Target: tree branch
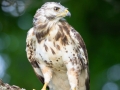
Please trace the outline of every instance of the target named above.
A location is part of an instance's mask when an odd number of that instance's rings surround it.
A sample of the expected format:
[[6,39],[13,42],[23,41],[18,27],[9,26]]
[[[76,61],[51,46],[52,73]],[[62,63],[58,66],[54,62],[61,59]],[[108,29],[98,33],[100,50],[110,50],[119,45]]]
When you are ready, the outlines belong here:
[[21,88],[15,85],[12,85],[12,86],[6,83],[2,83],[4,82],[1,80],[0,81],[0,90],[27,90],[22,88]]

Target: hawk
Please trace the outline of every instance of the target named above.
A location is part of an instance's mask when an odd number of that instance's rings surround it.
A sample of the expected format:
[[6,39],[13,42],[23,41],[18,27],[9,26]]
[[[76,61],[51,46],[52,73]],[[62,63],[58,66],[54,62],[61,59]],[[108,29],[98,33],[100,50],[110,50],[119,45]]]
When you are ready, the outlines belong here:
[[26,47],[27,57],[33,68],[37,76],[42,83],[44,83],[43,88],[40,90],[46,90],[47,88],[50,90],[89,90],[89,81],[88,62],[88,57],[86,47],[84,42],[81,36],[73,27],[68,24],[64,17],[69,16],[71,15],[67,8],[56,2],[46,2],[45,4],[41,6],[41,8],[37,10],[33,20],[33,26],[28,32],[26,42]]

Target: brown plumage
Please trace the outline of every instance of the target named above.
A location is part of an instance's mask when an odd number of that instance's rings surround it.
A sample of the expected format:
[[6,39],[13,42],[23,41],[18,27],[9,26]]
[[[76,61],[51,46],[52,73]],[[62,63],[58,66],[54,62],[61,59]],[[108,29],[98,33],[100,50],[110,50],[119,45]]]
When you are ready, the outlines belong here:
[[37,11],[34,17],[33,23],[34,25],[29,31],[28,33],[26,43],[27,41],[26,50],[28,59],[32,66],[37,76],[42,83],[44,83],[42,90],[46,90],[47,85],[49,89],[50,90],[89,90],[89,84],[88,57],[86,47],[84,42],[80,34],[62,18],[66,17],[64,16],[69,16],[70,14],[68,10],[63,6],[59,3],[53,2],[47,2],[39,9]]

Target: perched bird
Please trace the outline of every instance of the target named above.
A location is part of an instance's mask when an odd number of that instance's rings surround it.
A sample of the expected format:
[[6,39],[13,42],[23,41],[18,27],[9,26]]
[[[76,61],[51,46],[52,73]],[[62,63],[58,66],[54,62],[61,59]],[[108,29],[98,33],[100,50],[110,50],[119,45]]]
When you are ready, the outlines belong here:
[[42,89],[40,90],[46,90],[47,87],[50,90],[89,90],[89,81],[88,62],[88,57],[86,47],[84,42],[81,36],[73,27],[68,24],[64,17],[69,16],[71,15],[67,8],[56,2],[46,2],[45,4],[41,6],[41,8],[37,10],[36,14],[34,16],[33,22],[33,26],[28,32],[26,43],[26,50],[28,59],[32,66],[36,74],[39,79],[44,85]]

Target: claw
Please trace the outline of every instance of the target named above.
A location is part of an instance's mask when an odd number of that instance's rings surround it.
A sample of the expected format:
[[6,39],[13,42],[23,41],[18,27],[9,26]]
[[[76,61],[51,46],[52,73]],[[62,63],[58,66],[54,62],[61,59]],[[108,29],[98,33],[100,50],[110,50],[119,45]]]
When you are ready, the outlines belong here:
[[42,89],[40,90],[46,90],[47,84],[49,83],[45,83]]
[[75,90],[76,90],[76,88],[72,89]]

